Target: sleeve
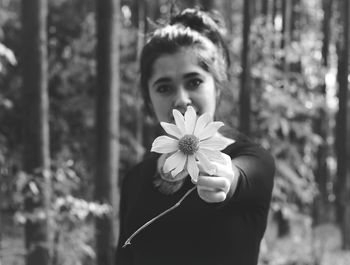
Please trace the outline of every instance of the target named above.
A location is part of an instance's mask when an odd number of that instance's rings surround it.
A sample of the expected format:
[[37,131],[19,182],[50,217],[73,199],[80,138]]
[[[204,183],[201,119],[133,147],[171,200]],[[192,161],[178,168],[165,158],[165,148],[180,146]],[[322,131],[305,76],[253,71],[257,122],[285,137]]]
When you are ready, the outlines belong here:
[[119,237],[118,242],[115,259],[115,264],[122,265],[130,265],[132,261],[132,256],[131,249],[130,247],[124,248],[123,249],[123,245],[127,238],[126,223],[127,204],[128,198],[127,199],[128,191],[128,184],[129,180],[128,176],[126,176],[123,181],[122,187],[121,190],[120,207],[119,216]]
[[246,142],[240,143],[239,142],[232,145],[232,147],[226,152],[230,155],[232,162],[237,168],[239,172],[239,177],[236,189],[230,192],[228,198],[232,203],[239,204],[246,206],[252,205],[254,206],[269,207],[271,199],[275,169],[274,159],[267,151],[258,145]]

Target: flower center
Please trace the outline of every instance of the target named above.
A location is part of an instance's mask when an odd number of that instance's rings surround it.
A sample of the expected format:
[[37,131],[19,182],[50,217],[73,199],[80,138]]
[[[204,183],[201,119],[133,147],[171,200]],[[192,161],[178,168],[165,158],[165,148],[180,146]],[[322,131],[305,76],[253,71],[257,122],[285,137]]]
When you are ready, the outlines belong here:
[[199,141],[197,137],[193,135],[185,135],[179,140],[178,144],[179,150],[185,154],[186,155],[191,155],[195,153],[198,150],[199,146]]

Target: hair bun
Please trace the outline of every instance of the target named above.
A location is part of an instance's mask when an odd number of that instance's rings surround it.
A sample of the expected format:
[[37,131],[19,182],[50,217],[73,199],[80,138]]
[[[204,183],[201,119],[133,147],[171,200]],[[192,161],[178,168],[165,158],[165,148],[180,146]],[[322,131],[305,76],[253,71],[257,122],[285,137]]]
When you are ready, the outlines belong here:
[[198,32],[206,37],[222,49],[228,66],[230,65],[230,59],[229,52],[224,40],[224,36],[226,35],[226,29],[224,25],[224,21],[222,17],[219,12],[211,11],[210,13],[208,12],[201,11],[197,9],[186,9],[181,12],[173,17],[170,21],[170,25],[180,24],[193,30]]
[[[210,13],[202,11],[195,9],[185,9],[171,19],[170,24],[181,24],[209,37],[211,39],[212,36],[218,34],[222,36],[226,33],[223,19],[221,18],[219,13],[214,11]],[[211,40],[216,41],[217,40]]]

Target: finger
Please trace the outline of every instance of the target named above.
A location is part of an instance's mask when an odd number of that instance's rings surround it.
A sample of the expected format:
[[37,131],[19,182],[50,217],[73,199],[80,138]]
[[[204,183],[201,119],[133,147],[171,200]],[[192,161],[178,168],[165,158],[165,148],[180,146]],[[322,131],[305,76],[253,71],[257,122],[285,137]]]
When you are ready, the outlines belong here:
[[222,191],[217,192],[209,191],[205,189],[198,187],[197,190],[199,197],[205,201],[211,203],[216,203],[224,201],[226,198],[226,193]]
[[222,154],[223,159],[219,162],[215,161],[212,162],[212,165],[216,167],[216,175],[223,170],[228,169],[230,169],[232,165],[232,161],[230,157],[228,155],[224,154]]
[[198,160],[199,164],[203,169],[204,172],[207,172],[208,175],[215,175],[216,171],[216,166],[204,155],[200,152],[199,151],[196,155],[196,157]]
[[230,156],[224,153],[220,153],[221,157],[221,159],[220,160],[216,160],[212,161],[212,164],[217,165],[227,165],[231,163],[231,161],[232,161]]
[[232,181],[235,175],[235,173],[233,169],[233,165],[230,157],[229,156],[224,154],[226,157],[224,163],[219,163],[215,162],[213,163],[216,167],[216,173],[215,175],[228,178],[231,182]]
[[[203,164],[198,161],[196,161],[197,165],[198,165],[199,171],[200,173],[208,175],[209,173],[209,175],[211,174],[207,171],[205,166],[203,166]],[[216,165],[214,163],[210,162],[210,163],[212,165],[206,167],[209,168],[211,169],[209,171],[212,172],[216,172]]]
[[197,186],[198,186],[202,188],[209,188],[212,190],[220,190],[225,192],[226,193],[227,193],[230,187],[230,183],[228,179],[223,177],[211,176],[200,176],[198,177]]

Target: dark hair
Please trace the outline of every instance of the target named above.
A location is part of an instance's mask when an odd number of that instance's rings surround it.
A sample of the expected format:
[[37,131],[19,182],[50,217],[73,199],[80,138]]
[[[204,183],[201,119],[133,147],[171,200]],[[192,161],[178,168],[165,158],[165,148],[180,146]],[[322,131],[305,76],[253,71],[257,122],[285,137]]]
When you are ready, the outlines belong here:
[[170,24],[181,24],[190,28],[200,33],[206,37],[214,43],[214,45],[221,49],[228,68],[230,65],[230,61],[229,50],[226,43],[223,38],[225,34],[226,30],[224,25],[223,20],[217,12],[208,13],[194,9],[186,9],[178,15],[174,16],[171,20]]
[[212,17],[208,13],[195,9],[186,9],[171,18],[169,25],[164,26],[159,28],[150,34],[149,38],[142,51],[140,63],[141,81],[141,89],[147,111],[152,111],[148,87],[148,83],[149,79],[152,74],[152,67],[156,59],[165,54],[172,54],[177,52],[184,48],[192,48],[196,50],[200,66],[205,70],[213,75],[217,89],[221,89],[228,80],[228,70],[230,63],[228,48],[223,38],[222,33],[223,28],[221,24],[218,20]]

